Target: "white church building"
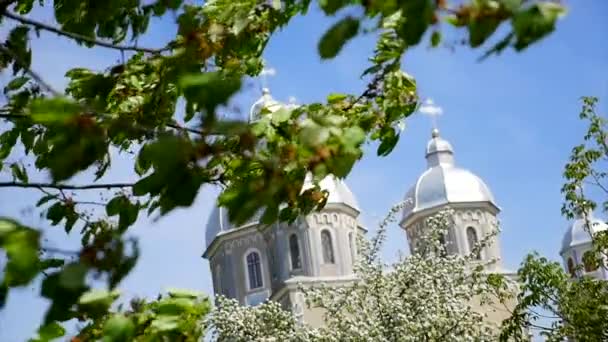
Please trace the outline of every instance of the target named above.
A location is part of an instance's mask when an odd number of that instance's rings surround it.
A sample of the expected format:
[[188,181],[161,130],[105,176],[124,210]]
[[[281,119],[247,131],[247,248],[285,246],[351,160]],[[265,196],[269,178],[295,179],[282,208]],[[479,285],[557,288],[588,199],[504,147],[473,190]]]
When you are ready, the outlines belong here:
[[[207,225],[204,257],[209,260],[215,293],[236,299],[243,305],[255,305],[269,299],[281,303],[284,308],[292,311],[308,324],[317,325],[322,323],[322,314],[314,308],[307,308],[298,286],[322,282],[336,285],[347,284],[356,279],[353,268],[357,253],[355,241],[359,234],[365,234],[366,230],[359,221],[361,210],[355,196],[343,180],[328,175],[320,184],[321,188],[328,191],[329,198],[323,210],[301,217],[292,224],[278,223],[260,230],[259,217],[255,217],[245,224],[236,226],[229,221],[225,208],[214,207]],[[405,196],[405,205],[400,225],[406,235],[411,251],[416,244],[421,231],[425,229],[425,220],[439,211],[448,207],[454,211],[454,224],[446,238],[447,252],[451,254],[469,254],[472,247],[482,237],[494,230],[500,209],[487,184],[473,173],[457,165],[451,144],[441,136],[438,130],[433,130],[425,152],[427,168],[415,181]],[[496,234],[478,257],[481,261],[498,260],[491,267],[491,271],[502,272],[499,240]],[[254,120],[260,116],[261,108],[267,108],[270,114],[284,106],[272,98],[269,91],[265,88],[262,98],[255,103],[250,112],[250,118]],[[507,312],[490,314],[499,321],[507,317]],[[307,179],[304,186],[311,186]]]

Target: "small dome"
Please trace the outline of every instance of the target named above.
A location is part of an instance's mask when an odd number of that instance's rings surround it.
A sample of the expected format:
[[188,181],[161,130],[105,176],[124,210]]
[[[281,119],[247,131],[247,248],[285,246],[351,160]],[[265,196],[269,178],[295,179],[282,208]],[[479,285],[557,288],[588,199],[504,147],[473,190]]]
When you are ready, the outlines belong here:
[[[263,210],[259,211],[245,225],[237,226],[229,221],[227,209],[223,207],[215,206],[211,213],[207,223],[205,236],[206,242],[205,248],[209,247],[216,237],[226,232],[246,226],[259,223]],[[322,190],[327,190],[329,193],[327,204],[344,204],[358,211],[360,210],[354,195],[344,181],[338,179],[331,174],[322,180],[319,184]],[[309,174],[304,181],[303,190],[312,187],[312,182]]]
[[[582,217],[577,218],[567,230],[563,238],[560,254],[562,254],[567,250],[571,248],[592,242],[592,235],[600,231],[608,230],[608,225],[602,220],[594,217],[593,214],[589,214],[586,219]],[[589,222],[589,230],[586,229],[587,219]]]
[[453,149],[450,143],[439,136],[439,131],[435,129],[426,149],[426,156],[428,168],[418,179],[414,186],[406,193],[403,220],[407,219],[416,213],[422,211],[451,203],[468,203],[487,202],[498,208],[490,190],[483,180],[468,170],[460,168],[454,165]]
[[[328,195],[327,204],[344,204],[358,211],[360,211],[356,198],[350,189],[344,181],[332,175],[328,175],[318,183],[321,189],[328,191]],[[307,174],[303,187],[303,190],[309,189],[313,186],[311,174]]]
[[262,96],[251,106],[249,117],[250,121],[254,121],[260,118],[263,109],[267,109],[270,113],[277,111],[283,107],[283,104],[273,99],[268,88],[262,88]]

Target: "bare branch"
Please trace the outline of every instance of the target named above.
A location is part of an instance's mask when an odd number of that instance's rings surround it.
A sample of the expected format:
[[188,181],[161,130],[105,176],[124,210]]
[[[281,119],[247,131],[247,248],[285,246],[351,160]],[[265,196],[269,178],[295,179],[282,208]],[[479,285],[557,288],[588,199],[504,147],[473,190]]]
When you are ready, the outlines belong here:
[[98,184],[76,185],[64,184],[42,183],[31,183],[9,182],[0,182],[0,187],[32,188],[40,189],[44,188],[62,190],[89,190],[100,189],[123,188],[128,188],[133,187],[134,183],[106,183]]
[[79,34],[66,31],[60,29],[46,24],[23,17],[7,11],[5,11],[2,15],[26,25],[34,26],[35,28],[44,30],[79,41],[87,42],[99,46],[122,51],[133,51],[150,53],[154,54],[158,54],[171,48],[167,47],[159,49],[144,48],[130,45],[126,46],[117,45],[99,40]]

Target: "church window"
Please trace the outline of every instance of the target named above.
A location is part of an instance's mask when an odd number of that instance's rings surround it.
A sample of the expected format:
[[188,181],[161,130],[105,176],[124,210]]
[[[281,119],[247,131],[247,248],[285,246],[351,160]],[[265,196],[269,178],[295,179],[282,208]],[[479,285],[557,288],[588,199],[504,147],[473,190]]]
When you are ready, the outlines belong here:
[[348,234],[350,250],[351,255],[351,259],[353,263],[355,262],[356,258],[356,252],[355,254],[356,249],[355,242],[353,237],[353,233],[352,232]]
[[219,265],[217,265],[215,269],[216,290],[217,293],[222,294],[223,294],[222,284],[221,277],[221,269]]
[[301,267],[301,260],[299,244],[298,239],[296,234],[291,234],[289,238],[289,245],[291,261],[291,265],[292,269],[300,269]]
[[[472,253],[478,242],[478,238],[476,230],[472,227],[468,227],[466,230],[467,240],[469,248],[469,252],[471,252]],[[480,260],[481,260],[481,253],[480,251],[476,251],[475,256],[474,254],[475,259]]]
[[447,256],[447,246],[445,236],[444,234],[440,234],[439,239],[440,246],[439,255],[443,257]]
[[596,270],[597,270],[598,266],[593,253],[589,251],[588,251],[583,254],[583,261],[585,272],[592,272]]
[[255,289],[263,287],[262,273],[261,262],[260,254],[256,251],[251,251],[246,257],[247,271],[249,283],[249,289]]
[[570,275],[570,276],[574,278],[576,275],[575,270],[574,263],[572,258],[568,258],[567,263],[568,272]]
[[321,239],[323,258],[324,263],[328,264],[332,264],[335,263],[334,253],[333,248],[331,236],[330,232],[327,230],[323,230],[321,233]]

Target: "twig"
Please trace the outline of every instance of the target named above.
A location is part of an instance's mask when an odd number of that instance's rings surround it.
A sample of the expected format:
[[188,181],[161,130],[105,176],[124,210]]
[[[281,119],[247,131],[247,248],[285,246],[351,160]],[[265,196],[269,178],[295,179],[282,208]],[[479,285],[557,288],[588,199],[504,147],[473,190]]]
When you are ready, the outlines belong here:
[[181,126],[177,124],[166,124],[167,127],[174,128],[174,129],[186,131],[191,133],[203,136],[206,134],[203,131],[187,127]]
[[133,187],[134,183],[111,183],[99,184],[77,185],[63,184],[41,183],[30,183],[8,182],[0,182],[0,187],[8,187],[31,188],[35,188],[40,189],[45,188],[61,190],[88,190],[99,189],[122,188],[126,188]]
[[2,15],[9,18],[24,24],[33,26],[39,29],[41,29],[79,41],[83,41],[100,46],[121,51],[130,51],[145,52],[155,54],[159,54],[170,49],[169,47],[158,49],[145,48],[134,46],[125,46],[117,45],[99,40],[79,34],[66,31],[60,29],[46,24],[23,17],[7,11],[3,11]]

